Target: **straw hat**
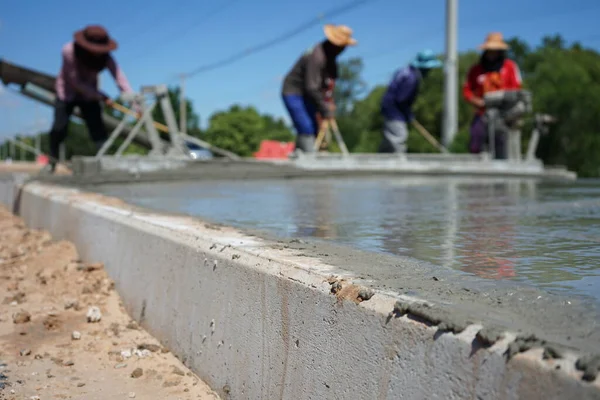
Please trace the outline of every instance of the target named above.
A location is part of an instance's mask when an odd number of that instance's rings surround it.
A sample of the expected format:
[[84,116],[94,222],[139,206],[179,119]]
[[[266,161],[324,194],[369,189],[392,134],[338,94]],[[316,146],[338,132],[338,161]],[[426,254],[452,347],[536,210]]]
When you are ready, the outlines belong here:
[[352,29],[347,26],[343,25],[336,25],[327,24],[324,28],[324,32],[327,39],[332,43],[337,46],[343,47],[346,46],[353,46],[357,44],[357,42],[352,36],[353,32]]
[[503,34],[498,32],[494,32],[488,34],[484,43],[478,47],[483,50],[508,50],[509,46],[503,39]]
[[96,54],[106,54],[114,50],[118,47],[117,42],[110,38],[105,28],[98,25],[90,25],[74,34],[74,39],[77,44],[89,52]]

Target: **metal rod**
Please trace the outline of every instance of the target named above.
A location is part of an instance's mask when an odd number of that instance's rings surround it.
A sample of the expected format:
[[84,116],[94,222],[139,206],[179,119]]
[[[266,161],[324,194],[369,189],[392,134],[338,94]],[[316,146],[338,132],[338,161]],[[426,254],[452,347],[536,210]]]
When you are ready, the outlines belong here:
[[419,123],[416,119],[413,119],[412,123],[420,134],[431,144],[438,149],[443,153],[448,153],[448,150],[441,144],[428,132],[426,128]]
[[442,135],[442,141],[445,147],[449,147],[454,139],[458,129],[458,55],[457,46],[458,4],[458,0],[446,0],[446,38],[445,61],[444,100]]
[[155,107],[157,103],[154,103],[144,111],[141,118],[137,122],[133,128],[130,132],[125,140],[118,149],[114,156],[118,156],[117,157],[121,156],[124,150],[129,146],[133,139],[141,128],[147,118],[149,118]]
[[339,128],[335,119],[334,119],[330,121],[330,126],[341,150],[344,156],[348,156],[349,152],[344,141],[342,136],[339,130]]

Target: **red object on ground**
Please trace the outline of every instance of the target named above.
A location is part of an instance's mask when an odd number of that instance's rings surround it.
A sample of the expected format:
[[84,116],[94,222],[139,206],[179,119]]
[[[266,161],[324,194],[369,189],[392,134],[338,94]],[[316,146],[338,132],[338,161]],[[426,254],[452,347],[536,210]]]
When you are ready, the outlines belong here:
[[36,159],[36,163],[39,164],[43,165],[47,165],[49,161],[49,159],[47,155],[38,155]]
[[283,142],[268,140],[263,140],[260,145],[259,152],[254,153],[254,157],[258,159],[287,159],[290,153],[294,152],[295,146],[295,142]]

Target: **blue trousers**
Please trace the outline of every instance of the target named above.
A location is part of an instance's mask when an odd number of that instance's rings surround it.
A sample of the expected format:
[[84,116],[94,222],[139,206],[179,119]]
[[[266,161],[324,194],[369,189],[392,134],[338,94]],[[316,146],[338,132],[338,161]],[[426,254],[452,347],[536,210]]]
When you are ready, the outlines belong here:
[[316,106],[308,99],[301,95],[287,95],[283,94],[283,100],[284,104],[292,120],[294,126],[298,135],[307,135],[316,136],[318,132],[318,127],[316,115]]

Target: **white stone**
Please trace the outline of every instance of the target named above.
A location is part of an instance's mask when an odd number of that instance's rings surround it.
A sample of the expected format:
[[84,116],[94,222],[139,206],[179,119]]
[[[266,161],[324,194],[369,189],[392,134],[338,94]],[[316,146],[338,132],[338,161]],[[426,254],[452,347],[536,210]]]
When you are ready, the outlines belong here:
[[101,320],[102,316],[101,312],[99,308],[95,306],[91,306],[88,310],[87,315],[87,321],[91,323],[97,322]]

